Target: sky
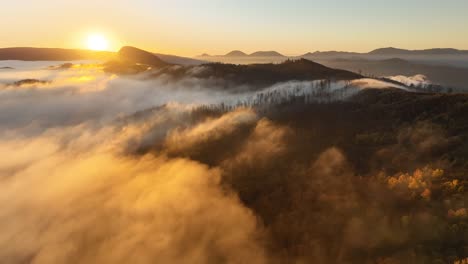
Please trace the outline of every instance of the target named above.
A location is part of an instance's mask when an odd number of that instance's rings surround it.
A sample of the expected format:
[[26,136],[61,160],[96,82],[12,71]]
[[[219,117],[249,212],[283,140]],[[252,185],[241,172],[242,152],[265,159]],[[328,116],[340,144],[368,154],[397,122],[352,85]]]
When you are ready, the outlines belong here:
[[110,44],[109,50],[117,50],[124,45],[130,45],[156,52],[188,56],[194,56],[202,53],[223,54],[233,50],[252,52],[259,50],[276,50],[287,55],[297,55],[312,51],[339,50],[364,52],[383,47],[396,47],[410,49],[417,49],[449,47],[468,50],[468,32],[466,28],[468,24],[468,0],[326,0],[184,0],[98,0],[65,1],[61,0],[16,0],[14,1],[2,1],[0,11],[0,47],[26,46],[41,47],[86,48],[86,37],[91,34],[101,34],[107,38]]

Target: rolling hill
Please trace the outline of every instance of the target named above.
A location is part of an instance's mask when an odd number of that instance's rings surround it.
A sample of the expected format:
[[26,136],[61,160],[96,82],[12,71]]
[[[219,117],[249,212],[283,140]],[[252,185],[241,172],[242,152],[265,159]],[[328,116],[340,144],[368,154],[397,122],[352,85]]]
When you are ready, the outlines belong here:
[[254,57],[286,57],[278,52],[272,51],[258,51],[249,55],[249,56]]
[[225,55],[223,56],[228,57],[241,57],[248,56],[247,54],[243,52],[238,50],[233,50],[235,51],[232,51],[228,53]]

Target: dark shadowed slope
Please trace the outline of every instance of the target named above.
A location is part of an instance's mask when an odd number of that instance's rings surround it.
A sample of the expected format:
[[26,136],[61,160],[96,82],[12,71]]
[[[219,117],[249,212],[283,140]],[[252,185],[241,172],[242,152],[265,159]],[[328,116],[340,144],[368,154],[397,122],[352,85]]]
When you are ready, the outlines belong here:
[[0,48],[0,60],[13,60],[36,61],[58,61],[81,60],[106,60],[111,59],[115,56],[115,52],[100,51],[96,51],[73,49],[45,48],[16,47],[18,48]]

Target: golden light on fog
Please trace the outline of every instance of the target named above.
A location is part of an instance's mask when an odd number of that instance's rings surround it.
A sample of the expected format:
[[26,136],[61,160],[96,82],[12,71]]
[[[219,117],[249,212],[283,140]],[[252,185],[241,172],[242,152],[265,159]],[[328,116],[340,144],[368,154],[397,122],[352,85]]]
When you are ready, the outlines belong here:
[[108,40],[103,36],[99,34],[92,34],[94,35],[89,35],[87,39],[87,45],[88,49],[92,50],[101,51],[107,50],[109,46]]

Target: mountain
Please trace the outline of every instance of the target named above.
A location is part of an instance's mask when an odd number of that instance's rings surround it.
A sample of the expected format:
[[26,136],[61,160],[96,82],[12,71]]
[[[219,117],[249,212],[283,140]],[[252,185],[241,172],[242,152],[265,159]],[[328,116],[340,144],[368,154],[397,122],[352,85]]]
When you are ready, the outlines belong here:
[[384,48],[376,49],[366,54],[377,55],[388,55],[403,54],[408,55],[412,52],[411,51],[403,49],[393,48],[394,47],[390,47],[388,48]]
[[115,54],[114,52],[100,51],[95,51],[75,49],[46,48],[19,47],[12,48],[0,48],[0,60],[13,60],[36,61],[59,61],[82,60],[106,60],[114,58]]
[[416,50],[411,50],[401,49],[391,47],[387,48],[383,48],[374,50],[366,54],[373,55],[452,55],[467,54],[468,56],[468,50],[459,50],[451,48],[436,48],[432,49]]
[[125,46],[120,49],[118,53],[118,56],[120,60],[130,63],[135,63],[148,65],[154,67],[158,67],[156,68],[167,66],[170,64],[162,60],[157,56],[150,52],[133,47],[129,46]]
[[225,55],[223,56],[228,57],[243,57],[248,56],[247,54],[243,52],[238,50],[233,50],[235,51],[232,51],[228,53]]
[[251,57],[285,57],[285,56],[275,51],[258,51],[248,55]]
[[117,59],[111,60],[104,64],[104,71],[111,73],[127,75],[136,74],[147,71],[154,68],[160,69],[173,64],[164,61],[154,54],[144,50],[129,46],[125,46],[120,49],[117,55]]
[[410,50],[391,47],[386,48],[382,48],[376,49],[366,53],[362,53],[341,51],[326,51],[322,52],[318,51],[314,52],[309,52],[300,56],[301,57],[335,57],[365,56],[370,56],[374,55],[379,56],[397,56],[426,55],[468,55],[468,50],[461,50],[450,48],[439,48],[419,50]]

